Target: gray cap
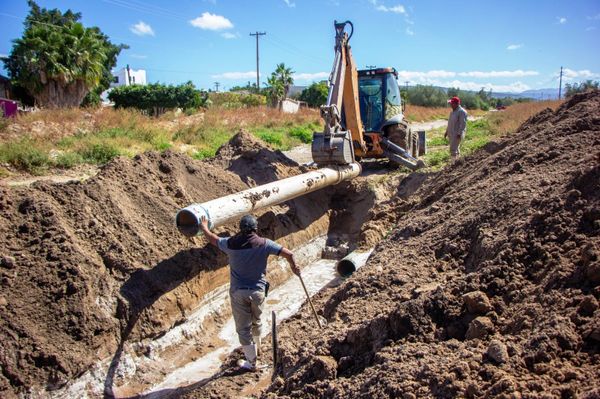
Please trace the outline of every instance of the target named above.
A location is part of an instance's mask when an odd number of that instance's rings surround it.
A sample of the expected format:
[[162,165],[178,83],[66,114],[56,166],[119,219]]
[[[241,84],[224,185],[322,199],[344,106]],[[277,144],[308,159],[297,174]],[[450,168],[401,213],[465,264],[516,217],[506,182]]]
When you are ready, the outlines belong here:
[[253,231],[257,231],[258,227],[258,225],[257,221],[255,217],[251,215],[244,215],[240,221],[239,226],[239,227],[242,232],[248,233]]

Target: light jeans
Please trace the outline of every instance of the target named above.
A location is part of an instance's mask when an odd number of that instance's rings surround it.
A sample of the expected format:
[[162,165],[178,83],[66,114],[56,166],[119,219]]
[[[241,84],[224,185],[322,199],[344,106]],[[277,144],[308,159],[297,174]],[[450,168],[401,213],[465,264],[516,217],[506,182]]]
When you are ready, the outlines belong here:
[[241,345],[249,345],[253,343],[252,336],[261,336],[261,317],[263,310],[265,296],[263,290],[237,289],[230,292],[231,306],[237,332]]
[[449,137],[450,145],[450,153],[451,157],[458,157],[460,154],[460,144],[463,138],[462,134],[457,136],[450,133]]

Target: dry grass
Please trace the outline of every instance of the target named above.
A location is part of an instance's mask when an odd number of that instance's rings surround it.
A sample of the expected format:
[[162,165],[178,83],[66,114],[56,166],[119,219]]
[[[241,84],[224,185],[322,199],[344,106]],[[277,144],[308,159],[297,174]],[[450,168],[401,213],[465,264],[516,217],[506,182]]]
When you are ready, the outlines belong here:
[[[411,122],[424,122],[441,119],[447,119],[449,114],[451,110],[450,106],[446,107],[426,107],[407,104],[406,108],[405,113],[406,118]],[[487,112],[477,109],[475,110],[466,110],[470,116],[483,116]]]
[[0,126],[0,163],[6,163],[15,168],[40,173],[51,167],[72,167],[80,163],[104,163],[118,155],[133,156],[148,149],[161,151],[171,148],[183,151],[199,159],[214,155],[215,151],[241,129],[245,129],[279,149],[286,149],[311,139],[313,131],[322,129],[322,124],[318,110],[304,109],[296,114],[285,114],[267,107],[254,107],[237,109],[213,108],[190,115],[169,112],[158,118],[149,117],[136,110],[126,109],[85,109],[45,110],[22,116],[8,122],[8,126]]
[[530,117],[547,108],[555,110],[562,104],[563,100],[556,100],[552,101],[530,102],[514,104],[501,111],[491,112],[488,117],[490,128],[495,136],[508,134],[516,131],[518,127]]

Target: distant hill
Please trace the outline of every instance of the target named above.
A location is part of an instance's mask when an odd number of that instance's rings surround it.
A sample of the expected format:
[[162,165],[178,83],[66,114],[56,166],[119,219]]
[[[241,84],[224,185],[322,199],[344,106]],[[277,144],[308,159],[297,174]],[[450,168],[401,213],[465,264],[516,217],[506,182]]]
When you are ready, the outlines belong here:
[[[516,98],[528,98],[536,100],[554,100],[558,99],[558,88],[544,88],[542,89],[527,90],[522,92],[517,93],[513,92],[492,92],[492,98],[503,98],[507,97]],[[447,92],[449,88],[437,86],[432,86],[441,90]],[[476,93],[476,91],[462,90],[468,92]],[[400,88],[403,89],[404,85]],[[414,87],[413,85],[408,87]]]

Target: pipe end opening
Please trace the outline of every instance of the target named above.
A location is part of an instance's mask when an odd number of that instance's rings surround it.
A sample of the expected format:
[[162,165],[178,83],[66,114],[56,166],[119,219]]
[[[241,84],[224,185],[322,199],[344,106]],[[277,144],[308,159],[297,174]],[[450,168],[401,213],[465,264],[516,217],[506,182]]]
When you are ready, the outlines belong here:
[[184,209],[177,213],[176,218],[176,225],[179,231],[184,235],[188,237],[192,237],[198,235],[200,231],[200,223],[196,215],[192,211]]
[[337,271],[341,277],[348,277],[353,274],[356,270],[356,266],[353,262],[346,259],[342,259],[337,263],[336,268]]

